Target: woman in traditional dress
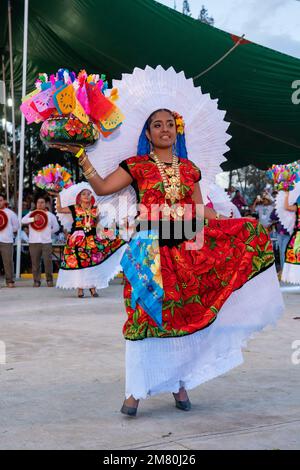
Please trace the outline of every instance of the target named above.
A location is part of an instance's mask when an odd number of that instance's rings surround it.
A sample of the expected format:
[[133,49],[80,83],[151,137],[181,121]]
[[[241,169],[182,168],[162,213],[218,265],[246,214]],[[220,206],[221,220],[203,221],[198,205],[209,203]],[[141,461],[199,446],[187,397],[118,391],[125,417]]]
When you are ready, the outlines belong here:
[[[63,252],[63,256],[58,276],[56,287],[68,289],[78,289],[78,298],[84,298],[84,289],[89,289],[92,297],[99,297],[96,288],[107,287],[109,279],[113,277],[119,269],[122,252],[116,252],[126,243],[117,236],[111,240],[108,236],[100,239],[97,235],[96,230],[98,219],[96,201],[92,193],[90,186],[86,183],[80,183],[65,190],[57,196],[56,208],[58,215],[65,214],[72,216],[72,226]],[[61,198],[64,202],[64,206],[68,203],[68,207],[62,207]],[[72,198],[68,199],[68,194],[72,194]],[[75,204],[72,202],[75,194]]]
[[285,192],[284,209],[290,212],[295,213],[296,217],[295,223],[294,230],[287,245],[285,253],[285,261],[282,274],[281,281],[296,284],[300,284],[300,196],[293,205],[289,203],[289,192]]
[[[97,195],[108,195],[121,190],[129,185],[133,186],[140,204],[139,221],[144,228],[130,241],[122,263],[125,275],[124,297],[127,315],[123,331],[126,342],[126,398],[120,412],[131,416],[136,416],[139,399],[162,392],[173,392],[176,407],[187,412],[191,405],[186,391],[227,371],[243,362],[241,349],[248,337],[270,323],[274,323],[282,312],[283,306],[275,269],[271,241],[263,226],[252,219],[228,219],[208,207],[204,207],[200,187],[201,173],[198,167],[186,157],[186,150],[184,142],[183,121],[167,109],[154,110],[148,118],[141,133],[137,155],[122,161],[116,170],[103,179],[92,166],[87,154],[75,147],[70,147],[70,151],[81,154],[79,160],[90,183]],[[178,237],[183,224],[195,226],[198,206],[202,210],[206,222],[202,247],[194,243],[197,237],[186,236],[185,231]],[[163,228],[164,220],[169,222],[171,235],[165,236]],[[151,226],[152,220],[158,221],[158,234]],[[152,147],[152,152],[145,152],[145,144]]]

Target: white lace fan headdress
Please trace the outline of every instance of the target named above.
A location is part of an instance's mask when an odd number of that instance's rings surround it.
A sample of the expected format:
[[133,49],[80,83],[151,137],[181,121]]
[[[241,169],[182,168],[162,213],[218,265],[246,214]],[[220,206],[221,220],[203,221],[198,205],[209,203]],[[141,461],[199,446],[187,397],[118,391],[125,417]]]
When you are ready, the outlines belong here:
[[[216,174],[220,172],[220,164],[226,160],[224,154],[230,149],[225,143],[231,138],[227,131],[230,123],[224,121],[226,112],[218,108],[218,99],[212,99],[208,93],[204,94],[199,87],[195,87],[192,79],[187,79],[183,72],[177,73],[173,67],[165,70],[160,66],[153,68],[148,66],[144,69],[135,68],[132,74],[122,74],[122,80],[113,80],[113,87],[118,89],[119,96],[118,105],[125,116],[123,124],[116,132],[106,139],[99,139],[95,145],[87,150],[91,162],[101,176],[105,177],[117,168],[120,162],[125,159],[136,155],[139,137],[146,121],[152,112],[158,109],[166,108],[181,114],[185,122],[185,135],[188,158],[194,162],[202,171],[201,188],[205,203],[209,184],[214,182]],[[130,204],[135,203],[135,193],[132,187],[122,190],[123,202],[118,205],[122,215],[126,212],[124,208],[126,201]],[[116,193],[113,199],[118,206],[117,197],[121,193]]]

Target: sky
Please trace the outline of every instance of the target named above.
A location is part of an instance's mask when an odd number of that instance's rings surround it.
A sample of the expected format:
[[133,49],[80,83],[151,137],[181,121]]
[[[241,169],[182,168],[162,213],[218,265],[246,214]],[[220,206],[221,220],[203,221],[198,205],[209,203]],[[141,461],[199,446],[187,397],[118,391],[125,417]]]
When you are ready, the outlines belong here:
[[[300,58],[300,0],[189,0],[192,17],[197,18],[203,3],[207,9],[209,16],[213,17],[215,21],[215,26],[225,31],[238,35],[245,34],[246,38],[252,41],[287,54]],[[174,0],[156,0],[165,5],[173,8],[174,4]],[[175,0],[177,7],[177,11],[182,12],[183,0]]]

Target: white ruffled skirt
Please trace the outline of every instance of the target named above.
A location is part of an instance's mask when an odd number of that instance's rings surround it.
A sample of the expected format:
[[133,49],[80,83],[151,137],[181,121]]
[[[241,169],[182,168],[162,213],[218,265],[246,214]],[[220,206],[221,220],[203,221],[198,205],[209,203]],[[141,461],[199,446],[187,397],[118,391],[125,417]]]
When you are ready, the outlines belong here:
[[138,399],[165,392],[178,392],[179,388],[183,386],[188,390],[229,371],[243,362],[242,348],[246,346],[246,341],[256,332],[260,331],[268,325],[275,325],[284,310],[284,306],[274,265],[269,268],[249,281],[240,289],[232,293],[221,309],[216,320],[207,328],[187,336],[172,338],[148,338],[143,340],[133,341],[126,340],[126,399],[131,395]]
[[79,288],[84,289],[88,289],[93,288],[100,289],[108,287],[109,281],[115,277],[121,270],[120,262],[127,245],[125,243],[113,254],[99,265],[82,269],[66,270],[60,269],[58,275],[56,286],[57,288],[68,289],[75,289]]
[[283,272],[282,271],[281,281],[284,282],[294,284],[300,284],[300,265],[287,263],[284,263]]

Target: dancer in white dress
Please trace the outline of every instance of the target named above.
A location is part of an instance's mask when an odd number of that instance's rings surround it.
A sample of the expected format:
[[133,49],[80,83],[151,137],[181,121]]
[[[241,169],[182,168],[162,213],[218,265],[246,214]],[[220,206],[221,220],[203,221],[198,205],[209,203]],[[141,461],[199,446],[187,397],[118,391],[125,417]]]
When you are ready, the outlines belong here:
[[78,185],[74,185],[67,189],[63,190],[57,198],[56,208],[59,218],[63,225],[67,226],[70,230],[64,250],[61,265],[58,276],[56,287],[66,289],[78,289],[78,297],[84,297],[84,289],[89,289],[93,298],[98,296],[96,289],[104,288],[108,286],[109,280],[113,278],[120,270],[120,261],[123,255],[125,242],[117,235],[109,239],[109,233],[106,232],[107,237],[99,237],[97,233],[98,215],[98,210],[96,202],[96,197],[91,188],[87,183],[79,183]]

